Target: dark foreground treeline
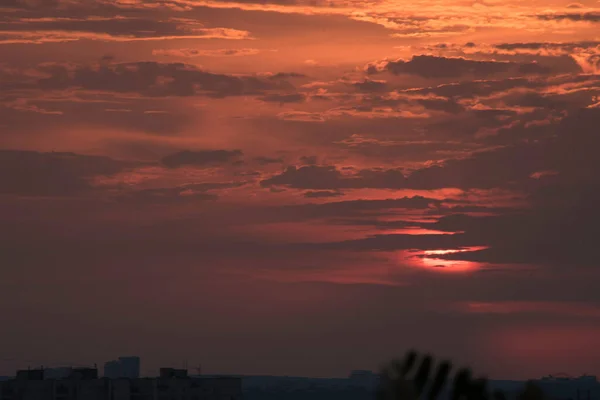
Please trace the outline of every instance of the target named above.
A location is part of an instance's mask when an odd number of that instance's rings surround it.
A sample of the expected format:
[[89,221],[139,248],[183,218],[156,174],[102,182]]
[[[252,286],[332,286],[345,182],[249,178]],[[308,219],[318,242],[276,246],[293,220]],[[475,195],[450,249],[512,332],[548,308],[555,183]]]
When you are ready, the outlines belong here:
[[545,396],[542,390],[531,381],[527,382],[522,391],[514,396],[497,389],[491,392],[486,377],[474,377],[470,369],[466,368],[458,369],[453,375],[453,367],[450,361],[444,361],[437,363],[431,355],[420,355],[414,351],[409,351],[403,360],[394,360],[384,367],[381,373],[381,380],[376,393],[377,400],[438,400],[442,395],[449,400],[543,400]]
[[279,391],[265,390],[257,388],[244,390],[243,400],[373,400],[373,392],[363,388],[331,389],[322,388],[311,390],[310,389],[290,391]]
[[433,357],[428,355],[421,355],[414,351],[409,351],[403,360],[394,360],[385,365],[380,372],[379,384],[375,391],[366,387],[328,388],[324,387],[306,388],[268,388],[252,387],[244,390],[244,400],[544,400],[544,392],[532,382],[525,383],[520,391],[504,392],[498,389],[493,390],[489,387],[487,379],[483,377],[474,377],[470,369],[462,368],[455,370],[449,361],[443,361],[436,363]]

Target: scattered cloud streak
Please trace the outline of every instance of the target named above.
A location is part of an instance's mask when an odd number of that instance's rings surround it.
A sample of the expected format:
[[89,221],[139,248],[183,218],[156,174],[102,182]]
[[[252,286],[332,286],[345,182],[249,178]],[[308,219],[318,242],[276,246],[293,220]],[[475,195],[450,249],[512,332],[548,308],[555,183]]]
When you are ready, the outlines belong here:
[[21,18],[6,18],[0,21],[0,44],[35,44],[84,40],[92,40],[122,42],[147,41],[157,41],[179,39],[251,39],[250,33],[246,31],[220,27],[207,28],[196,20],[184,18],[174,18],[163,20],[156,20],[123,16],[109,17],[93,16],[82,18],[59,17]]

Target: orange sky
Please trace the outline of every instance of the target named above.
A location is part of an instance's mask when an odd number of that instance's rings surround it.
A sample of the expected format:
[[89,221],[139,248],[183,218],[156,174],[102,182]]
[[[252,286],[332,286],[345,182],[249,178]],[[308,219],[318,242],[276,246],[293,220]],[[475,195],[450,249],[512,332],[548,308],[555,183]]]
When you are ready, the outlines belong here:
[[600,180],[597,175],[600,116],[600,1],[491,1],[111,0],[4,0],[0,6],[0,176],[0,341],[7,348],[0,375],[29,364],[100,363],[121,354],[140,354],[148,371],[186,359],[210,372],[289,374],[324,376],[346,375],[352,368],[373,368],[411,346],[456,358],[498,378],[524,378],[556,372],[598,373],[599,350],[581,345],[552,347],[554,342],[590,342],[600,326],[600,297],[593,283],[599,276],[595,239],[600,232]]

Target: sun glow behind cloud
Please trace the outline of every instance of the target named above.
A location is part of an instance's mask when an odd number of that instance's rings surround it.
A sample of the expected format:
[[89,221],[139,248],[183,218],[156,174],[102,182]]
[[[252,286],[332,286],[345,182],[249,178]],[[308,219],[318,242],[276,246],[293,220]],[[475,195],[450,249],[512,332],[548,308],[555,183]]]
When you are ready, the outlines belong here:
[[461,273],[472,272],[480,269],[483,265],[482,263],[460,260],[449,260],[441,258],[438,256],[481,250],[488,248],[484,246],[477,246],[458,249],[438,249],[434,250],[410,251],[402,252],[400,256],[401,261],[412,267],[419,268],[442,273]]
[[421,228],[417,227],[408,227],[404,229],[399,229],[388,231],[385,233],[396,234],[421,235],[450,235],[455,233],[453,232],[448,232],[436,230],[426,229]]

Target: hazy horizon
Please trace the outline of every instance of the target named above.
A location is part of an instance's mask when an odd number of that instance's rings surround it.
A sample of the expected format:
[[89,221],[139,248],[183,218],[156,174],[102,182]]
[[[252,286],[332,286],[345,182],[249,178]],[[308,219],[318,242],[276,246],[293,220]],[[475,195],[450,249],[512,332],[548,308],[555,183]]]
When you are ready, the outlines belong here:
[[[140,371],[140,378],[155,377],[160,375],[160,368],[171,368],[188,370],[188,376],[197,376],[204,375],[208,376],[217,375],[239,376],[243,377],[290,378],[327,379],[346,379],[350,378],[350,374],[355,371],[369,371],[374,374],[378,374],[381,366],[372,369],[366,368],[354,368],[346,373],[332,376],[328,375],[300,375],[286,374],[285,371],[278,373],[240,373],[229,371],[229,372],[205,370],[202,368],[198,371],[199,364],[185,366],[185,362],[179,366],[175,363],[161,365],[155,368],[149,368],[145,367],[142,359],[142,367]],[[93,363],[50,363],[49,365],[37,364],[29,364],[25,367],[16,368],[10,373],[4,374],[0,374],[0,377],[14,377],[18,370],[36,369],[77,368],[97,368],[100,379],[104,376],[103,369],[105,361]],[[585,374],[574,376],[561,372],[557,372],[533,377],[533,376],[520,379],[488,376],[487,378],[493,381],[526,381],[532,379],[540,379],[551,375],[556,376],[569,376],[576,378]],[[470,367],[467,365],[454,365],[455,369],[466,367]],[[472,372],[477,375],[477,371]]]

